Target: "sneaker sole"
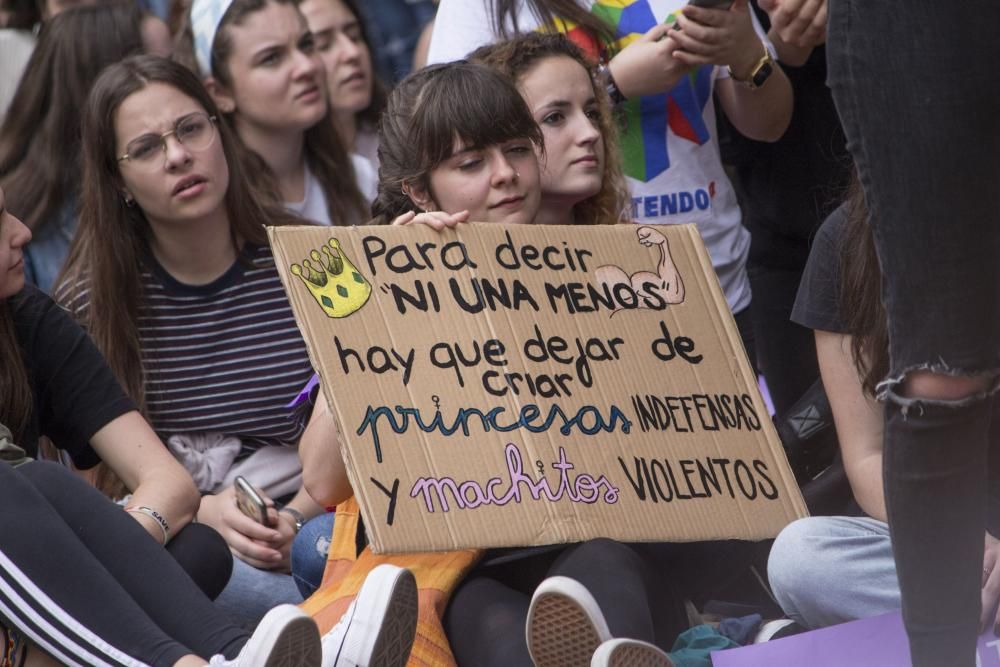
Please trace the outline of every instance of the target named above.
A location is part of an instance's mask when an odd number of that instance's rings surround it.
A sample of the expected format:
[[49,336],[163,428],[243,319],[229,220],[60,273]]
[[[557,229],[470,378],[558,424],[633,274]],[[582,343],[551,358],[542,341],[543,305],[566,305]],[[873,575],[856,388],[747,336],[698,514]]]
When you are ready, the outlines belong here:
[[302,615],[298,615],[274,630],[276,633],[259,638],[262,645],[271,647],[266,660],[259,667],[320,667],[322,662],[322,649],[317,626],[312,618]]
[[543,590],[535,593],[528,628],[528,648],[536,667],[563,667],[577,665],[589,665],[594,653],[602,642],[610,638],[608,631],[595,625],[595,617],[603,618],[597,609],[596,614],[588,613],[575,598],[560,592]]
[[[372,619],[381,619],[378,632],[372,639],[355,644],[349,641],[351,631],[363,633],[363,628],[348,628],[348,639],[342,644],[335,663],[339,667],[403,667],[409,658],[416,632],[418,613],[417,609],[418,597],[415,579],[410,571],[403,569],[391,576],[367,581],[358,596],[375,600],[367,609],[355,608],[350,621],[351,626],[371,623]],[[375,588],[364,588],[372,584]]]
[[404,667],[410,655],[415,638],[418,618],[418,593],[414,578],[411,572],[405,569],[395,583],[387,605],[382,628],[374,644],[370,666],[375,667]]

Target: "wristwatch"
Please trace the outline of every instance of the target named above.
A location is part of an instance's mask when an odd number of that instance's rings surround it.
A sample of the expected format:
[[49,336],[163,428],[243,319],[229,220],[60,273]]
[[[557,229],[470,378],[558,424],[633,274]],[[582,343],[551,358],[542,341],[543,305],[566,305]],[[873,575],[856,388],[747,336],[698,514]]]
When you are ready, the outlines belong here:
[[284,506],[277,511],[284,512],[293,518],[295,534],[298,534],[306,522],[304,515],[300,512],[292,507]]
[[755,89],[763,86],[774,71],[775,67],[775,62],[765,44],[761,42],[764,53],[751,70],[748,77],[745,79],[738,77],[734,72],[731,66],[727,66],[727,68],[730,78],[749,87],[751,89]]
[[625,102],[626,98],[619,89],[614,79],[609,67],[606,63],[601,63],[597,70],[600,82],[605,88],[613,106],[617,106]]

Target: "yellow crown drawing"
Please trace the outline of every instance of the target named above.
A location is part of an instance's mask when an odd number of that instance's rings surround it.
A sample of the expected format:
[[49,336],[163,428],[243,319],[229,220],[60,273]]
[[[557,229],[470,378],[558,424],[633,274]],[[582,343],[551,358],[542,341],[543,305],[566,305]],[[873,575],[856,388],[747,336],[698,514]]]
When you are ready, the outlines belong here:
[[307,259],[303,261],[302,265],[292,264],[290,269],[293,274],[299,277],[325,312],[328,317],[335,318],[347,317],[364,306],[371,294],[371,286],[343,252],[337,239],[331,238],[325,245],[321,246],[322,254],[317,250],[312,250],[310,256],[316,267]]

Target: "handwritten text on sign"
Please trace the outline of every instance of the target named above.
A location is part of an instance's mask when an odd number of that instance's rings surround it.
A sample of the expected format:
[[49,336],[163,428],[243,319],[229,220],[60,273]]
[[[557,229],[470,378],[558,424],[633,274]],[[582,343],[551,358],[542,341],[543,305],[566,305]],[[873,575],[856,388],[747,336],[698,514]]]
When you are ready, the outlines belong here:
[[768,537],[805,511],[757,390],[709,261],[694,227],[558,227],[468,225],[441,234],[425,228],[270,229],[277,262],[339,424],[351,479],[375,549],[402,551],[556,543],[605,536],[628,541]]

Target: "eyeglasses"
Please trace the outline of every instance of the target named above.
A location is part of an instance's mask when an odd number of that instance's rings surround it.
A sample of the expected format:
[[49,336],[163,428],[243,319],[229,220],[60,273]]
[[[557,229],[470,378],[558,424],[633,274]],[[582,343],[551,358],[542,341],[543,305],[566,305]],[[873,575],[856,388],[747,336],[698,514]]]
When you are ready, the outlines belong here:
[[149,133],[136,138],[129,142],[126,147],[126,153],[117,158],[118,162],[126,161],[145,171],[155,170],[163,165],[162,157],[167,153],[167,137],[174,136],[178,142],[190,150],[199,151],[208,148],[212,143],[216,135],[215,123],[217,118],[201,112],[195,112],[182,117],[176,121],[174,129],[160,135]]

